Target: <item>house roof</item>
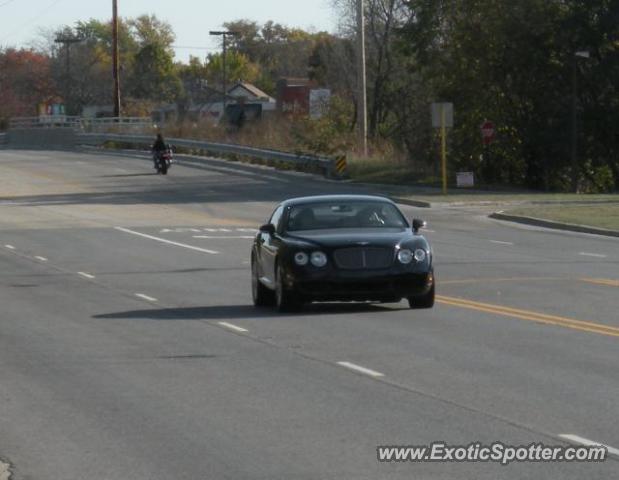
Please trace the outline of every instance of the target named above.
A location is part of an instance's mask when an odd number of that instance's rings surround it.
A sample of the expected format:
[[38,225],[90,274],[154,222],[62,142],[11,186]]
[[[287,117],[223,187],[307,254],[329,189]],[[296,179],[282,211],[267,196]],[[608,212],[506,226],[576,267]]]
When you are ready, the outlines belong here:
[[258,88],[254,85],[249,83],[240,81],[238,82],[229,89],[228,90],[228,94],[234,90],[240,87],[247,91],[251,96],[258,98],[268,99],[270,102],[275,100],[266,93]]

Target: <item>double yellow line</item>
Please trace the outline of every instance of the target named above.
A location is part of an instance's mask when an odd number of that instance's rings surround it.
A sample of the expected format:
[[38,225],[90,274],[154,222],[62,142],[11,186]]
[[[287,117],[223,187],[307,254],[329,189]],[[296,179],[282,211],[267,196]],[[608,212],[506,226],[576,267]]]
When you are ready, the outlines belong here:
[[619,337],[619,328],[592,322],[578,320],[520,309],[468,300],[460,298],[437,295],[436,299],[438,303],[478,311],[546,324],[554,325],[577,330],[590,332],[610,336]]

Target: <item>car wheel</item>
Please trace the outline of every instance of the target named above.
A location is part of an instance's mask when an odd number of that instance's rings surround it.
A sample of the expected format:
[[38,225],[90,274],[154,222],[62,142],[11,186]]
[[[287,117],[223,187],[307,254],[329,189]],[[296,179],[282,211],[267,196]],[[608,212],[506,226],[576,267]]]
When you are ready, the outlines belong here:
[[252,297],[254,305],[258,307],[265,306],[272,306],[275,302],[274,292],[270,290],[260,282],[258,270],[255,258],[252,256],[251,268],[252,274]]
[[282,280],[283,274],[282,268],[278,266],[276,270],[276,283],[275,296],[277,309],[281,312],[286,312],[295,310],[300,307],[301,303],[297,295],[292,291],[286,288]]
[[435,298],[435,284],[433,283],[430,290],[426,294],[419,296],[412,296],[408,298],[409,305],[411,309],[422,309],[431,308],[434,306]]

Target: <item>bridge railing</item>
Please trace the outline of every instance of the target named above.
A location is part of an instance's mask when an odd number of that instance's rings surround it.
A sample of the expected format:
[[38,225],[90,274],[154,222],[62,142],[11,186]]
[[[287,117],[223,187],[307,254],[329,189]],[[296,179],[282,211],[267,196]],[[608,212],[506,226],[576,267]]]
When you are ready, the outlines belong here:
[[[339,178],[336,168],[336,163],[333,158],[292,153],[231,144],[226,144],[197,140],[169,138],[165,140],[175,147],[181,147],[190,151],[223,155],[233,155],[241,157],[260,159],[269,162],[286,164],[296,169],[322,172],[326,177]],[[153,141],[153,136],[94,133],[83,133],[77,135],[79,144],[97,146],[112,142],[142,146],[149,149]]]

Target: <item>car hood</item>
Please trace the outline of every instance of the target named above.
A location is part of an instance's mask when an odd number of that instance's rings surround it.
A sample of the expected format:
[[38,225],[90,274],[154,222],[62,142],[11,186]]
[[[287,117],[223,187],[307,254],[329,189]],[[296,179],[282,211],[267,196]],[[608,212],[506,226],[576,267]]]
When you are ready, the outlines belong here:
[[326,230],[312,230],[291,232],[287,235],[292,239],[301,243],[306,243],[316,246],[329,249],[356,246],[367,246],[390,247],[414,240],[423,238],[412,233],[411,230],[391,228],[389,229],[348,229]]

